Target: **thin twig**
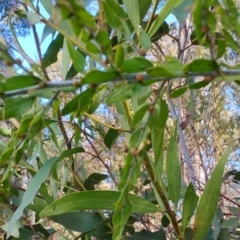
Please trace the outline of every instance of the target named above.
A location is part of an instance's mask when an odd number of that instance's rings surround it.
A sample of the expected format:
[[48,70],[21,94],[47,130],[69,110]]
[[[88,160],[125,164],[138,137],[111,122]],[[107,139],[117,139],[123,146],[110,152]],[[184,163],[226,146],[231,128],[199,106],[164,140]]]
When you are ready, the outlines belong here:
[[[44,84],[41,84],[30,87],[12,91],[7,91],[0,94],[0,98],[4,98],[17,96],[22,95],[30,94],[32,90],[39,90],[44,88],[46,89],[61,90],[62,88],[69,87],[75,87],[75,91],[76,90],[80,87],[88,84],[82,84],[81,86],[81,78],[80,81],[73,80],[61,82],[44,82]],[[181,72],[177,72],[175,73],[175,77],[168,77],[170,78],[162,77],[153,77],[146,74],[143,74],[143,76],[144,80],[142,84],[146,83],[148,86],[148,81],[152,83],[153,82],[159,82],[181,78],[190,77],[197,77],[206,76],[213,77],[231,76],[238,76],[240,75],[240,71],[234,71],[236,70],[228,71],[223,71],[219,72],[213,71],[204,73],[192,72],[187,73]],[[136,77],[139,73],[137,74],[124,74],[123,77],[125,78],[116,77],[110,80],[106,80],[105,84],[106,83],[113,82],[122,82],[124,81],[130,83],[136,83]],[[100,85],[97,81],[96,83],[92,83],[90,84]],[[101,82],[102,85],[104,82]],[[227,79],[222,79],[225,80]]]
[[[185,159],[188,170],[188,171],[190,178],[191,181],[195,189],[196,189],[195,176],[194,169],[191,160],[189,156],[189,154],[187,146],[185,137],[182,129],[179,123],[179,121],[177,125],[178,129],[179,137],[181,150],[183,155]],[[178,121],[178,117],[172,100],[170,97],[170,82],[169,84],[167,94],[167,99],[170,110],[172,115],[174,119]]]

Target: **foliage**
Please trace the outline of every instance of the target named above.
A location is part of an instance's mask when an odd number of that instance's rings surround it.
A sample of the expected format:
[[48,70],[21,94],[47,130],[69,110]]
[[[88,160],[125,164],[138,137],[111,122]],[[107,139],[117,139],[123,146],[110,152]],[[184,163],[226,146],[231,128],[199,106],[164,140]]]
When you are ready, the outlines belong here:
[[[3,101],[0,111],[1,119],[13,123],[10,131],[0,131],[6,137],[1,141],[0,156],[1,177],[0,193],[4,219],[1,228],[9,239],[30,239],[36,236],[40,239],[49,239],[58,234],[63,239],[166,239],[214,239],[230,239],[239,236],[239,206],[234,187],[240,183],[239,165],[233,159],[239,155],[238,143],[231,137],[239,134],[237,118],[230,113],[226,95],[231,91],[238,92],[239,76],[239,65],[232,66],[230,61],[226,61],[230,51],[237,52],[240,34],[239,11],[234,1],[228,0],[219,2],[215,0],[207,1],[167,0],[156,16],[160,1],[142,0],[98,0],[96,15],[88,8],[96,1],[57,0],[54,6],[50,0],[39,0],[49,16],[44,16],[33,1],[25,1],[31,11],[22,14],[32,25],[43,24],[42,42],[50,34],[55,36],[45,53],[41,53],[40,44],[35,34],[40,63],[33,62],[23,51],[23,57],[29,62],[30,70],[8,54],[8,49],[4,42],[0,43],[1,58],[11,66],[19,65],[25,71],[8,78],[0,75],[0,95]],[[176,16],[179,24],[168,24],[165,20],[171,12]],[[57,77],[50,72],[61,60],[61,77]]]
[[28,20],[14,13],[14,11],[18,10],[21,6],[23,9],[23,2],[21,1],[10,0],[8,1],[1,0],[0,3],[0,19],[1,25],[0,23],[1,34],[8,43],[12,46],[14,46],[14,42],[12,34],[9,25],[10,21],[12,23],[14,31],[17,36],[21,36],[24,37],[28,35],[29,33],[29,25]]

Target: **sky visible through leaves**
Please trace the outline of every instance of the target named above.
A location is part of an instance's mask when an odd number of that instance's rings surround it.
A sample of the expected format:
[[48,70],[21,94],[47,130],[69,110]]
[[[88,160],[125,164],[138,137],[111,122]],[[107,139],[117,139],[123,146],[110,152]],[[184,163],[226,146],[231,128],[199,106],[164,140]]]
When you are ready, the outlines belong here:
[[[33,31],[30,31],[30,35],[25,37],[19,37],[19,39],[18,39],[21,45],[27,54],[34,60],[38,60],[38,59],[35,42],[34,39],[32,32]],[[42,42],[41,47],[42,54],[44,54],[48,46],[52,40],[52,35],[50,35]],[[40,23],[36,25],[37,32],[40,39],[41,39],[43,31],[44,26],[45,25]],[[167,17],[166,21],[169,23],[175,22],[176,20],[176,18],[171,14]],[[45,16],[48,16],[47,12],[45,10],[41,4],[39,3],[40,12]],[[89,8],[90,10],[93,9],[94,11],[94,6],[93,8],[90,4]],[[26,62],[23,63],[27,64]],[[15,55],[18,56],[18,54]]]

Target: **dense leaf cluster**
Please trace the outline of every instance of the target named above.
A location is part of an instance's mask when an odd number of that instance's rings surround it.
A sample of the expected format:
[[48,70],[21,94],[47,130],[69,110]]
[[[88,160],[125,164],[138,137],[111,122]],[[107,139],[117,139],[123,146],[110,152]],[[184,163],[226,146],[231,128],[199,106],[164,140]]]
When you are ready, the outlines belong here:
[[[231,153],[238,154],[239,150],[235,144],[223,142],[219,149],[220,141],[216,136],[219,131],[225,138],[228,130],[216,129],[216,124],[229,120],[232,115],[220,116],[227,108],[219,100],[222,93],[218,85],[239,86],[239,65],[232,66],[224,61],[229,49],[237,50],[239,33],[239,10],[232,0],[221,1],[211,0],[205,1],[167,0],[158,12],[160,1],[143,0],[98,0],[98,11],[95,15],[85,7],[95,1],[56,0],[56,6],[47,0],[39,0],[43,7],[52,18],[46,18],[32,1],[27,1],[28,6],[33,12],[23,15],[32,25],[45,24],[41,41],[51,34],[55,37],[43,55],[37,36],[39,63],[28,62],[32,69],[27,69],[8,54],[6,45],[0,44],[1,58],[11,65],[18,65],[24,69],[23,74],[10,77],[0,76],[0,95],[4,101],[0,111],[1,119],[10,121],[13,125],[6,142],[0,142],[0,189],[1,203],[8,218],[1,227],[11,239],[29,239],[36,235],[41,239],[48,239],[58,233],[64,239],[89,239],[94,237],[98,239],[179,239],[210,240],[228,239],[239,236],[239,205],[230,186],[225,192],[221,187],[233,184],[239,185],[239,165],[234,166]],[[166,20],[171,12],[177,17],[179,33],[174,35]],[[60,79],[53,78],[48,71],[61,61]],[[177,50],[169,56],[165,55],[163,45],[170,41]],[[164,61],[156,61],[151,53],[154,45]],[[27,185],[16,184],[16,177],[27,178]],[[195,50],[200,54],[191,58],[185,56]],[[234,134],[238,133],[235,124],[231,122]],[[3,8],[6,12],[13,2]],[[64,226],[64,234],[58,226]],[[108,117],[103,117],[105,111]],[[229,164],[225,170],[228,159]]]

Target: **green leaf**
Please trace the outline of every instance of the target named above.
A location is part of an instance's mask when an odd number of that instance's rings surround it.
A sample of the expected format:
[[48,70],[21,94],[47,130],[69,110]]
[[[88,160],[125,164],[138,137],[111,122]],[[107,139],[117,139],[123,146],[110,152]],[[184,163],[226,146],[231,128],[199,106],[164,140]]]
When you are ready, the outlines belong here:
[[30,210],[32,210],[36,212],[38,214],[48,205],[46,201],[44,201],[45,199],[44,200],[36,196],[33,201],[33,204],[31,204],[28,206]]
[[191,33],[190,38],[191,44],[194,45],[200,45],[196,35],[195,31],[194,29]]
[[73,44],[69,41],[67,43],[68,49],[71,59],[73,63],[74,68],[80,73],[84,72],[85,62],[85,58],[82,54],[81,52],[74,48]]
[[[15,225],[12,231],[11,236],[16,237],[14,238],[18,238],[19,236],[19,229],[24,226],[23,225],[21,221],[19,220],[18,220]],[[2,205],[3,210],[9,218],[10,220],[14,214],[13,210],[10,208],[11,207],[4,203]],[[1,226],[1,229],[5,231],[7,231],[9,224],[9,222],[7,222],[7,223]]]
[[92,70],[85,75],[81,81],[81,84],[98,84],[110,81],[110,80],[114,80],[118,75],[118,72],[114,71],[107,71],[105,72],[97,70]]
[[45,68],[47,67],[53,63],[57,61],[57,56],[59,51],[63,46],[63,41],[64,39],[62,35],[60,34],[58,34],[56,38],[52,41],[48,47],[48,48],[44,55],[42,62],[42,67]]
[[123,27],[122,21],[121,18],[125,16],[125,14],[123,10],[115,1],[111,0],[105,0],[107,1],[103,1],[103,6],[107,22],[108,25],[112,28],[117,30],[121,30]]
[[[193,21],[195,28],[194,34],[196,37],[195,43],[198,42],[198,44],[202,45],[203,46],[208,46],[209,43],[208,42],[206,37],[206,33],[203,31],[202,30],[202,29],[207,26],[203,24],[206,22],[201,21],[199,20],[203,17],[202,16],[203,11],[205,11],[204,7],[206,7],[203,5],[205,4],[200,1],[196,1],[194,10],[193,11]],[[207,12],[207,9],[206,10]]]
[[172,13],[176,18],[181,26],[182,27],[183,27],[187,18],[187,16],[189,13],[191,9],[193,2],[192,0],[184,0],[180,5],[172,10]]
[[223,56],[225,54],[227,45],[226,46],[226,41],[221,39],[217,39],[217,58],[219,58]]
[[222,223],[222,228],[227,228],[225,229],[237,227],[239,224],[239,217],[234,217],[236,218],[230,218],[226,220],[225,219]]
[[86,49],[93,54],[100,54],[101,52],[100,46],[99,46],[95,40],[92,39],[90,40],[86,43]]
[[124,100],[129,99],[132,95],[132,90],[133,86],[132,84],[128,84],[128,85],[125,84],[117,88],[111,93],[109,95],[106,100],[107,105],[108,104],[111,104],[124,101]]
[[[239,216],[240,214],[240,208],[238,207],[234,207],[228,206],[229,211],[231,211],[234,215]],[[238,177],[240,172],[237,172]],[[236,176],[235,174],[235,176],[234,179]]]
[[197,195],[193,187],[192,183],[190,183],[186,191],[183,202],[182,222],[182,230],[184,233],[190,220],[192,216],[193,215],[198,202],[199,197]]
[[147,69],[153,67],[153,64],[148,60],[144,58],[138,57],[134,58],[127,59],[124,61],[122,66],[121,69],[123,73],[133,73],[145,71]]
[[113,11],[111,12],[115,14],[121,18],[125,18],[126,16],[126,15],[123,9],[116,1],[112,0],[105,0],[105,2],[111,6]]
[[[74,211],[80,210],[93,209],[110,210],[114,210],[115,204],[120,196],[121,192],[111,191],[101,191],[95,190],[93,191],[88,191],[75,193],[67,195],[58,200],[57,200],[44,209],[40,214],[40,217],[47,217],[61,214]],[[137,213],[155,213],[161,210],[150,202],[134,195],[129,194],[129,198],[132,204],[132,212]],[[71,202],[71,204],[68,203]]]
[[83,112],[87,108],[91,101],[94,95],[95,91],[93,88],[90,88],[76,96],[69,102],[68,102],[62,110],[62,115],[66,115],[72,112],[79,112],[79,111]]
[[140,34],[140,43],[143,49],[148,50],[151,48],[151,41],[146,32],[144,31],[146,30],[142,30]]
[[8,229],[7,232],[7,238],[9,237],[15,224],[22,215],[24,210],[33,200],[43,181],[46,179],[53,164],[75,153],[82,152],[82,148],[73,148],[75,149],[67,150],[62,153],[60,157],[55,157],[50,160],[43,165],[32,179],[29,184],[27,189],[26,190],[23,195],[21,204],[18,208],[14,213],[9,223]]
[[229,230],[227,229],[221,229],[219,234],[217,240],[227,240],[231,239],[230,236]]
[[237,51],[239,50],[239,46],[238,42],[236,42],[230,33],[225,29],[223,29],[224,38],[228,47],[232,48],[233,50]]
[[21,76],[15,76],[4,80],[0,82],[0,85],[1,93],[8,91],[16,90],[19,89],[26,88],[37,85],[38,84],[44,81],[42,81],[42,80],[37,77],[28,75],[23,75]]
[[166,216],[166,215],[165,213],[161,220],[162,225],[165,229],[166,228],[169,226],[170,222],[169,218]]
[[185,239],[188,240],[189,239],[193,239],[193,229],[191,228],[187,228],[184,234]]
[[130,142],[130,148],[133,149],[138,148],[140,143],[143,142],[144,142],[145,139],[144,140],[142,139],[147,137],[146,136],[146,134],[144,134],[145,136],[143,136],[143,130],[142,128],[135,128],[135,130],[131,133]]
[[24,97],[18,97],[14,98],[9,98],[5,100],[4,108],[0,110],[0,117],[3,121],[3,119],[8,119],[14,117],[18,117],[26,114],[33,104],[35,99],[34,98]]
[[0,80],[1,82],[5,79],[7,78],[2,74],[0,72]]
[[142,21],[146,15],[151,5],[152,1],[151,0],[147,0],[141,1],[143,0],[138,0],[138,3],[140,15],[140,21]]
[[189,89],[199,89],[204,87],[208,85],[211,81],[208,81],[204,80],[202,81],[201,81],[188,85]]
[[[48,25],[46,24],[45,23],[43,30],[42,36],[41,39],[41,43],[43,43],[43,42],[46,38],[47,36],[48,38],[48,35],[52,34],[52,39],[51,39],[52,41],[56,32],[56,30]],[[51,18],[47,19],[52,22],[52,19]]]
[[137,111],[134,115],[131,123],[131,127],[134,128],[138,123],[142,121],[144,116],[149,108],[149,105],[145,105],[143,106],[139,109]]
[[99,184],[102,181],[108,178],[108,175],[97,173],[93,173],[84,181],[84,185],[87,190],[92,190],[96,189],[94,187],[95,184]]
[[14,150],[14,149],[13,147],[9,147],[11,148],[7,148],[1,155],[0,162],[0,167],[2,168],[5,164],[9,162],[11,156]]
[[163,36],[169,33],[169,29],[170,31],[168,23],[165,20],[162,24],[153,35],[150,39],[151,39],[151,42],[155,42],[157,41]]
[[111,239],[112,234],[111,233],[111,229],[106,224],[103,224],[104,220],[103,219],[98,213],[88,212],[72,212],[50,217],[49,219],[64,226],[65,228],[82,233],[89,232],[88,234],[99,239]]
[[78,73],[73,64],[72,64],[70,68],[67,73],[66,78],[66,80],[73,79]]
[[62,75],[62,80],[65,80],[69,69],[70,61],[71,60],[70,57],[69,48],[68,50],[67,41],[68,41],[66,37],[64,37],[64,40],[62,52],[62,67],[61,71]]
[[181,87],[171,92],[170,97],[172,98],[176,98],[182,95],[188,90],[188,86],[183,86],[185,87]]
[[113,228],[113,235],[112,239],[118,240],[122,239],[122,238],[124,227],[128,220],[132,211],[132,207],[131,203],[129,199],[129,196],[127,192],[127,188],[125,188],[121,193],[121,194],[118,200],[115,205],[116,205],[113,217],[112,216]]
[[105,48],[110,46],[111,45],[111,41],[110,41],[108,32],[104,30],[100,29],[97,34],[96,36],[96,40],[99,44],[100,45],[103,47],[105,47]]
[[22,228],[23,227],[19,228],[19,233],[20,235],[18,239],[32,239],[32,237],[36,234],[35,232],[28,229]]
[[117,68],[120,68],[122,65],[124,61],[125,56],[124,49],[122,45],[118,45],[116,49],[115,60],[115,64]]
[[216,210],[213,221],[212,222],[211,231],[212,229],[212,237],[213,235],[214,239],[218,239],[217,238],[219,235],[220,231],[222,227],[223,216],[223,212],[222,212],[221,208],[218,207]]
[[5,142],[1,140],[0,141],[0,154],[2,154],[7,148],[7,146]]
[[105,145],[109,148],[107,149],[111,149],[113,145],[117,139],[119,135],[119,131],[114,129],[112,129],[110,128],[106,134],[104,138],[104,141]]
[[156,77],[169,78],[182,75],[183,74],[182,71],[183,64],[177,59],[173,57],[166,57],[167,62],[161,64],[161,65],[148,69],[147,72],[150,76]]
[[52,16],[53,11],[54,7],[52,1],[50,0],[40,0],[41,3],[49,15],[50,16]]
[[160,10],[157,17],[151,25],[151,27],[148,33],[149,37],[151,37],[156,33],[159,28],[163,23],[164,21],[171,12],[173,7],[176,7],[180,5],[183,1],[184,0],[169,0],[165,2],[163,6]]
[[150,97],[153,92],[153,90],[148,88],[149,87],[141,87],[141,91],[138,96],[137,101],[138,106],[140,106],[145,103],[146,103],[147,99]]
[[151,133],[151,137],[155,163],[156,173],[158,180],[158,181],[162,182],[163,161],[162,152],[163,154],[163,148],[164,132],[166,121],[167,121],[169,112],[167,104],[164,100],[161,99],[160,104],[160,106],[156,105],[151,119],[150,126],[152,129]]
[[166,102],[166,101],[161,99],[160,104],[155,106],[155,107],[151,120],[151,124],[150,126],[155,128],[157,129],[161,129],[165,127],[166,122],[168,118],[169,113],[168,106]]
[[[194,224],[194,240],[200,240],[204,239],[211,225],[216,209],[219,199],[222,180],[224,168],[231,151],[229,148],[223,155],[220,159],[212,173],[210,180],[207,183],[200,200],[199,203],[196,214]],[[211,199],[211,201],[208,200]]]
[[139,36],[140,30],[139,26],[140,24],[140,17],[139,4],[139,0],[130,0],[132,1],[127,0],[123,0],[123,2],[125,6],[127,13],[130,19],[133,26],[134,26],[135,31]]
[[167,153],[166,168],[168,186],[169,194],[172,201],[174,203],[175,209],[177,209],[178,201],[180,197],[181,187],[181,169],[180,160],[178,154],[177,138],[177,134],[176,133],[170,137]]
[[28,22],[32,25],[34,25],[40,22],[41,22],[41,20],[39,16],[36,12],[27,12],[27,18]]
[[203,73],[214,71],[215,71],[219,70],[219,66],[216,62],[212,60],[202,59],[197,59],[191,62],[191,63],[184,66],[183,69],[184,72],[188,72]]

